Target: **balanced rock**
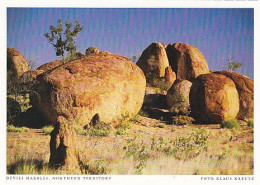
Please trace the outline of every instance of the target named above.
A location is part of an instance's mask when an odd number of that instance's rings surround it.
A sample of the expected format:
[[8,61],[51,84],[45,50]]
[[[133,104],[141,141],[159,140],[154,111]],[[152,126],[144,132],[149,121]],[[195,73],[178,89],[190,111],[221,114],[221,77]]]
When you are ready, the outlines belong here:
[[228,71],[220,71],[214,73],[221,74],[222,74],[232,79],[235,84],[239,95],[239,99],[240,107],[237,117],[239,119],[246,120],[254,117],[254,82],[249,78],[243,75],[236,73]]
[[211,73],[212,74],[204,74],[197,77],[194,81],[191,87],[190,94],[190,98],[191,112],[196,121],[206,123],[221,123],[223,120],[236,118],[239,110],[239,98],[237,90],[235,85],[233,81],[229,78],[223,75]]
[[22,75],[25,72],[29,70],[29,66],[27,61],[21,53],[17,50],[13,48],[7,48],[7,68],[8,78],[16,78],[16,79]]
[[170,112],[177,114],[181,114],[188,115],[190,111],[189,95],[191,86],[192,84],[190,81],[186,80],[181,81],[177,80],[176,80],[174,84],[172,85],[170,89],[167,93],[167,101],[168,107]]
[[98,54],[99,53],[99,49],[96,47],[90,47],[86,49],[85,54],[86,56],[92,54]]
[[165,72],[165,79],[167,83],[171,86],[175,81],[176,79],[176,75],[174,71],[173,73],[171,66],[167,66],[169,67],[166,67]]
[[37,70],[43,70],[44,72],[54,69],[54,68],[59,66],[63,64],[64,62],[61,60],[54,60],[56,61],[49,62],[44,64],[37,68]]
[[176,43],[172,45],[170,44],[169,44],[166,49],[167,55],[168,56],[169,64],[172,68],[172,69],[176,74],[177,79],[182,80],[187,80],[192,81],[198,76],[202,74],[206,74],[210,72],[209,71],[207,63],[204,56],[203,55],[196,47],[186,44],[182,43]]
[[142,71],[138,66],[128,59],[118,55],[108,54],[106,55],[99,54],[95,55],[89,55],[77,60],[74,60],[42,74],[37,77],[37,80],[39,84],[36,90],[38,92],[39,96],[34,106],[41,110],[51,123],[55,123],[58,116],[63,116],[71,120],[75,120],[78,124],[87,125],[95,114],[99,114],[101,120],[107,123],[109,123],[115,120],[121,119],[123,115],[133,116],[139,111],[142,105],[144,97],[146,84],[145,77]]
[[162,43],[153,43],[147,47],[143,52],[137,63],[137,64],[143,71],[146,77],[148,83],[154,83],[152,82],[154,78],[160,78],[165,77],[165,70],[169,65],[169,64],[165,48]]

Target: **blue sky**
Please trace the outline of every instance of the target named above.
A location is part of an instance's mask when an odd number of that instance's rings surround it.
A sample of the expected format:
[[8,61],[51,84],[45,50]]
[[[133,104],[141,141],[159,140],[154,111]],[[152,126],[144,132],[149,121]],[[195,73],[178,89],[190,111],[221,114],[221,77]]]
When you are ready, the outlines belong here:
[[39,61],[39,65],[57,59],[54,49],[43,35],[44,33],[48,32],[50,25],[56,26],[59,18],[64,22],[67,20],[71,22],[77,20],[82,24],[84,28],[79,34],[77,38],[78,51],[84,52],[87,47],[96,46],[102,51],[106,51],[128,57],[141,53],[147,46],[153,42],[161,42],[166,44],[179,42],[191,44],[198,48],[204,55],[211,70],[222,70],[227,63],[225,59],[231,54],[236,61],[242,62],[242,66],[239,72],[253,79],[254,37],[254,14],[253,9],[207,9],[203,8],[191,9],[179,9],[175,8],[163,9],[129,9],[75,8],[8,8],[7,15],[7,47],[13,47],[17,49],[28,59],[35,58]]

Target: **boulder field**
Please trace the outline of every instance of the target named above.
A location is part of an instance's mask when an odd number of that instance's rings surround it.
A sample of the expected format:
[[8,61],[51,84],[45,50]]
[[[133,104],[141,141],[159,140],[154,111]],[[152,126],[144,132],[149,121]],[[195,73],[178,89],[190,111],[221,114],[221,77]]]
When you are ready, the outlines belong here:
[[105,122],[109,123],[122,118],[122,115],[127,115],[132,116],[138,113],[142,105],[145,91],[146,80],[142,70],[136,66],[133,62],[126,58],[118,55],[106,54],[101,54],[89,55],[84,57],[59,66],[38,76],[37,79],[38,83],[36,90],[39,95],[34,106],[41,110],[42,113],[54,124],[59,116],[64,116],[66,119],[77,122],[77,124],[84,125],[88,124],[95,114],[99,114],[101,120]]

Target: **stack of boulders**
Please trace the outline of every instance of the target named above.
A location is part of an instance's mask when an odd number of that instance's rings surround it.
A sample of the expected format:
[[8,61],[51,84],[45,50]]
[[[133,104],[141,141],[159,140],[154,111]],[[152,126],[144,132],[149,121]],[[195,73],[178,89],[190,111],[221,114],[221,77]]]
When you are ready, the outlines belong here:
[[169,62],[165,48],[165,45],[161,43],[153,43],[147,47],[143,52],[137,63],[137,64],[143,71],[146,77],[147,83],[152,86],[156,86],[158,82],[159,81],[160,81],[171,84],[175,81],[176,77],[175,73],[173,72],[171,67],[169,64]]
[[[166,45],[159,43],[151,43],[143,52],[137,64],[143,71],[149,84],[153,86],[153,79],[155,78],[170,83],[171,87],[167,93],[167,102],[169,111],[175,114],[182,114],[187,115],[191,114],[198,122],[205,123],[221,123],[223,120],[236,118],[246,120],[253,117],[253,89],[254,91],[253,81],[247,77],[233,72],[226,71],[214,72],[210,72],[205,58],[201,52],[196,47],[183,43],[178,43]],[[168,80],[170,76],[173,80]]]

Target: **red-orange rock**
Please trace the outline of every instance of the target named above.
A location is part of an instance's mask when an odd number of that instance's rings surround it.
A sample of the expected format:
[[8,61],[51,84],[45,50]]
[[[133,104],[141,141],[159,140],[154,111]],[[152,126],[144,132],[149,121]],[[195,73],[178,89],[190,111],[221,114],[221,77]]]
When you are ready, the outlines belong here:
[[240,108],[237,117],[239,119],[246,120],[254,117],[254,82],[249,78],[245,76],[234,72],[226,71],[219,71],[214,73],[221,74],[222,74],[232,79],[236,86],[239,96]]
[[176,80],[174,84],[172,85],[170,89],[167,93],[166,98],[167,96],[167,104],[170,112],[177,114],[181,114],[188,115],[190,112],[190,106],[189,99],[190,89],[192,84],[190,81],[186,80],[181,81],[177,80]]
[[203,55],[196,47],[186,44],[182,43],[176,43],[172,45],[170,44],[169,44],[166,49],[167,54],[170,66],[172,67],[172,69],[176,74],[176,78],[180,80],[187,80],[192,81],[198,76],[202,74],[206,74],[210,72],[209,71],[207,63],[204,56]]
[[7,48],[7,69],[8,77],[9,79],[14,78],[18,79],[23,73],[29,70],[29,66],[27,61],[21,53],[17,50],[13,48]]
[[204,74],[197,77],[194,81],[191,88],[190,93],[190,99],[191,111],[192,115],[198,122],[209,123],[221,123],[223,120],[236,118],[239,110],[239,98],[237,90],[235,85],[233,81],[229,78],[223,75],[219,74],[209,73],[211,74]]
[[175,81],[176,80],[176,76],[175,72],[172,71],[171,66],[167,66],[169,67],[166,67],[165,72],[165,79],[167,83],[171,86]]
[[54,60],[56,61],[49,62],[44,64],[37,68],[37,70],[43,70],[44,72],[54,69],[54,68],[59,66],[63,64],[64,62],[61,60]]
[[44,71],[42,70],[30,70],[28,71],[27,71],[24,73],[23,74],[21,77],[21,81],[24,83],[29,83],[36,79],[38,75],[42,74]]
[[98,54],[94,55],[89,55],[77,60],[74,60],[42,74],[37,77],[39,84],[36,90],[40,96],[35,106],[39,108],[44,113],[51,123],[55,123],[58,116],[65,116],[67,119],[76,121],[78,124],[87,125],[95,114],[99,114],[101,120],[108,123],[122,118],[122,115],[129,115],[130,117],[138,113],[142,105],[145,92],[145,87],[146,83],[144,75],[142,71],[138,66],[128,59],[119,55],[107,54]]
[[146,77],[148,83],[152,84],[154,78],[160,78],[165,77],[165,70],[169,65],[169,64],[165,48],[161,43],[153,43],[147,47],[143,52],[137,63],[137,64],[143,71]]

